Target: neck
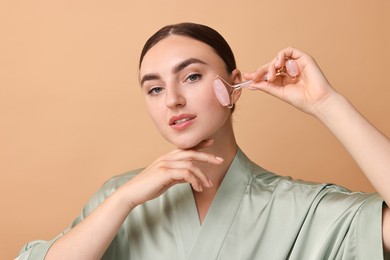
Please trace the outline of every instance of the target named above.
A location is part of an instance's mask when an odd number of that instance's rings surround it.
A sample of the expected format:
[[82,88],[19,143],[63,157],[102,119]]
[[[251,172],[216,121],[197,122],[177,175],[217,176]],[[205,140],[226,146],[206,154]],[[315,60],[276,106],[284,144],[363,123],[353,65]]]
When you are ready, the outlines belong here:
[[207,163],[197,163],[197,167],[199,167],[202,172],[212,181],[213,185],[213,189],[217,190],[219,187],[237,152],[238,147],[232,130],[227,133],[223,133],[222,136],[213,136],[214,144],[210,147],[203,150],[203,151],[214,155],[220,157],[224,159],[223,163],[219,165],[215,165]]
[[193,191],[194,195],[195,202],[197,207],[198,215],[200,223],[204,223],[203,222],[218,190],[233,160],[237,152],[238,147],[235,142],[228,144],[220,144],[214,143],[213,147],[204,152],[209,152],[224,159],[224,162],[220,165],[216,166],[205,163],[200,163],[197,165],[201,170],[213,183],[213,187],[205,189],[201,192]]
[[220,157],[224,159],[223,163],[219,165],[215,165],[208,163],[203,163],[197,162],[196,165],[211,181],[213,183],[213,187],[204,189],[203,192],[197,192],[193,191],[194,195],[195,202],[197,207],[200,222],[202,223],[213,200],[238,150],[238,146],[236,142],[231,121],[231,117],[222,128],[216,133],[208,139],[213,139],[214,141],[213,145],[209,147],[202,150],[203,151],[214,155]]

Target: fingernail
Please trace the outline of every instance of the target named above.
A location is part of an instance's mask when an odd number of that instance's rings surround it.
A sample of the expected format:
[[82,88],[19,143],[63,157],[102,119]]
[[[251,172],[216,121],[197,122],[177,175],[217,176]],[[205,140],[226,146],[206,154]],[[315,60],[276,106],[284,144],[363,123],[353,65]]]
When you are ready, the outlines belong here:
[[217,160],[223,162],[225,160],[223,158],[216,156],[218,157],[215,157]]
[[212,181],[210,179],[208,180],[209,184],[209,187],[212,187],[213,185]]
[[251,79],[252,75],[252,73],[244,73],[243,76],[245,79]]

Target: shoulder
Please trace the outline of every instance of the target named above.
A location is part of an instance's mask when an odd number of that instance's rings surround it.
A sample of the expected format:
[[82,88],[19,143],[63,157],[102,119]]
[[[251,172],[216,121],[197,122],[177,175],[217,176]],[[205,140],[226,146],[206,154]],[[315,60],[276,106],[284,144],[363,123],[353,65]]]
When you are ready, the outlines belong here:
[[109,196],[114,192],[121,186],[124,184],[143,170],[143,168],[139,168],[141,169],[135,169],[113,177],[107,180],[92,196],[83,209],[82,215],[85,216],[89,214],[100,204]]
[[98,192],[102,192],[110,194],[139,173],[144,169],[142,168],[138,169],[132,170],[116,176],[114,176],[105,182],[99,190]]
[[327,204],[327,202],[333,204],[334,202],[350,204],[364,204],[364,202],[374,200],[380,199],[377,193],[367,193],[356,191],[352,191],[342,186],[329,183],[322,183],[306,181],[298,179],[294,179],[289,176],[282,176],[266,170],[252,162],[252,172],[251,170],[252,178],[251,185],[252,189],[257,190],[263,194],[267,191],[274,196],[280,196],[284,197],[286,194],[290,197],[303,199],[299,201],[316,201],[322,204]]
[[351,203],[359,201],[361,202],[375,198],[374,200],[378,198],[378,193],[368,193],[352,191],[344,187],[330,183],[321,183],[301,180],[292,178],[293,177],[279,175],[260,166],[251,160],[239,149],[238,157],[240,162],[244,166],[239,169],[244,169],[249,176],[250,182],[251,192],[259,192],[263,196],[268,193],[273,196],[284,196],[285,194],[290,195],[287,197],[301,198],[305,200],[312,200],[316,198],[322,201],[332,201],[343,200],[348,203],[348,201]]
[[251,197],[251,201],[255,201],[260,205],[265,205],[271,208],[284,209],[280,212],[289,211],[293,211],[297,215],[302,214],[302,218],[314,219],[320,223],[336,223],[337,220],[345,219],[348,223],[354,219],[358,221],[360,226],[365,226],[361,223],[380,223],[380,219],[382,210],[383,200],[378,193],[368,193],[352,191],[344,187],[338,185],[327,183],[320,183],[297,180],[287,176],[280,176],[273,173],[258,170],[256,166],[253,169],[252,181],[247,196]]

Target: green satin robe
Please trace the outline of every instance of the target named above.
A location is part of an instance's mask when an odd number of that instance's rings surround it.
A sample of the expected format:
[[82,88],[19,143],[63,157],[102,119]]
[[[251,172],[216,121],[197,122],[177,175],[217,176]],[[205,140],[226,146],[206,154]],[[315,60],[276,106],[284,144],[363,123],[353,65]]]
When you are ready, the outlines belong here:
[[[200,224],[195,203],[189,184],[180,184],[173,187],[161,196],[135,208],[127,218],[102,259],[121,259],[201,260],[218,259],[223,260],[264,259],[268,260],[289,259],[303,260],[310,259],[384,259],[382,243],[382,225],[381,221],[383,200],[376,194],[366,194],[358,192],[351,192],[339,186],[304,182],[286,177],[278,176],[263,169],[252,162],[239,150],[221,185],[202,225]],[[89,214],[110,194],[140,171],[136,170],[110,179],[92,198],[70,228],[81,221]],[[36,241],[29,243],[23,248],[19,259],[42,259],[55,239],[51,241]]]

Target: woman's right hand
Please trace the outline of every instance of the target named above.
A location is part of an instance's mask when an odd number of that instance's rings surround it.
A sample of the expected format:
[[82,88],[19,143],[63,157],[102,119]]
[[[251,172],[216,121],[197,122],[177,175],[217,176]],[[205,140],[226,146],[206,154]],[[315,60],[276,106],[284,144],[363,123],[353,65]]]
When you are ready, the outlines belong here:
[[211,140],[202,142],[194,148],[186,150],[180,149],[176,149],[171,152],[160,157],[136,176],[117,189],[112,195],[108,197],[82,221],[61,237],[51,246],[45,259],[101,259],[103,255],[133,208],[147,201],[157,197],[163,193],[173,185],[186,182],[191,184],[195,191],[202,191],[203,187],[211,187],[212,184],[208,178],[196,165],[197,162],[214,164],[218,165],[222,163],[222,159],[213,155],[199,150],[210,147],[214,142]]
[[208,163],[217,165],[222,163],[223,159],[211,154],[199,151],[201,149],[209,147],[213,144],[213,140],[207,140],[202,142],[194,148],[186,150],[182,149],[176,149],[166,154],[161,156],[150,165],[120,188],[125,194],[131,208],[144,203],[159,196],[172,186],[179,183],[190,183],[194,190],[199,192],[203,191],[203,187],[211,188],[212,184],[209,178],[196,166],[196,162]]

